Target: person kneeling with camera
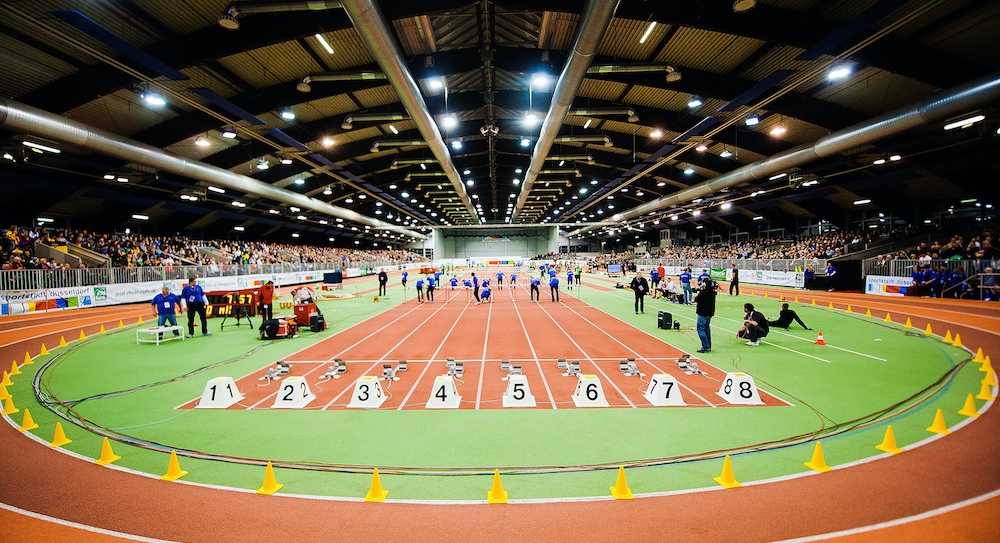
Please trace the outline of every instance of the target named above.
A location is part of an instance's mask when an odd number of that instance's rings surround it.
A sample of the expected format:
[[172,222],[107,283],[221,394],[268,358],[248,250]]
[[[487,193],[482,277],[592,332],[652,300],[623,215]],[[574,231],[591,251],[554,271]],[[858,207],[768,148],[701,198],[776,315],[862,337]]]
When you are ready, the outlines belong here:
[[750,302],[743,305],[745,313],[744,324],[737,333],[737,337],[741,338],[748,339],[747,345],[752,346],[759,346],[761,338],[766,337],[769,331],[768,322],[761,312],[755,310],[754,306]]

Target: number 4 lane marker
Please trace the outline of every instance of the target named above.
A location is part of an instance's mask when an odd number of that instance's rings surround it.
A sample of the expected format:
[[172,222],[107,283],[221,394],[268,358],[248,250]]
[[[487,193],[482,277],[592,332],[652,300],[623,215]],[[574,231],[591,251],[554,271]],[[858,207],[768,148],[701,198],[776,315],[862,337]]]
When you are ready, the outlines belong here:
[[[430,358],[432,361],[435,360],[446,342],[468,308],[470,304],[466,304],[437,348]],[[433,363],[434,362],[428,362],[407,393],[397,410],[402,410],[406,405],[411,396],[415,392],[416,388]]]

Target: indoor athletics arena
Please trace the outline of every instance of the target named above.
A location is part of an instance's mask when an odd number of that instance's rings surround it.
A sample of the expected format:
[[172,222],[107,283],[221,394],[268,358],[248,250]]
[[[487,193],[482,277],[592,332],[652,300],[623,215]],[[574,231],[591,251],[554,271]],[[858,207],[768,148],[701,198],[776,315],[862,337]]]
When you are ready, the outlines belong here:
[[509,0],[4,0],[0,7],[0,541],[225,543],[254,541],[545,542],[1000,542],[1000,414],[995,407],[1000,359],[1000,230],[994,205],[1000,205],[1000,0]]

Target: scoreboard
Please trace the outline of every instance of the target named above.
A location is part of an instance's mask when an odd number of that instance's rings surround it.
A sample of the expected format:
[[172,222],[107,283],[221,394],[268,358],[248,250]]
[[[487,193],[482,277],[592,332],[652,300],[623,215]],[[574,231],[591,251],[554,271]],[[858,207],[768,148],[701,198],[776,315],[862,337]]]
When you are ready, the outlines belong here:
[[216,291],[206,292],[208,303],[206,310],[207,317],[233,317],[237,316],[238,308],[242,308],[242,315],[251,317],[256,316],[258,301],[258,295],[256,289],[245,289],[236,291]]

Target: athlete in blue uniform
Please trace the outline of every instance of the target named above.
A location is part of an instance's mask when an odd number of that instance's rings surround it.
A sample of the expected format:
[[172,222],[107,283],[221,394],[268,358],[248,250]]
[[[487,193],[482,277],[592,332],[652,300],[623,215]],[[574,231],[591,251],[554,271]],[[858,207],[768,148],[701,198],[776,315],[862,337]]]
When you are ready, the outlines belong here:
[[458,278],[454,276],[452,276],[450,280],[451,290],[455,290],[458,285]]
[[572,269],[568,269],[567,274],[567,280],[568,290],[572,290],[574,282],[574,273]]
[[402,285],[405,290],[406,286],[408,278],[408,271],[404,270],[402,273],[401,280]]
[[489,288],[488,287],[484,287],[481,294],[482,300],[483,301],[488,303],[492,303],[491,296],[491,292]]
[[418,303],[423,303],[424,299],[423,298],[424,279],[418,279],[416,282],[416,288]]
[[540,299],[540,293],[539,289],[540,281],[538,278],[532,277],[530,280],[530,292],[531,300],[538,302]]
[[497,288],[499,289],[503,289],[503,283],[504,275],[502,271],[498,271],[496,275],[497,281]]
[[479,280],[476,276],[474,272],[471,274],[472,278],[472,282],[473,294],[476,300],[477,305],[481,303],[481,300],[479,292]]
[[684,269],[680,275],[679,278],[681,284],[683,295],[684,304],[690,305],[693,297],[693,292],[690,284],[692,277],[689,269]]
[[434,302],[435,279],[433,274],[427,276],[426,282],[427,286],[427,302]]
[[549,283],[550,287],[550,292],[553,302],[559,302],[559,280],[555,275],[554,270],[551,275]]

